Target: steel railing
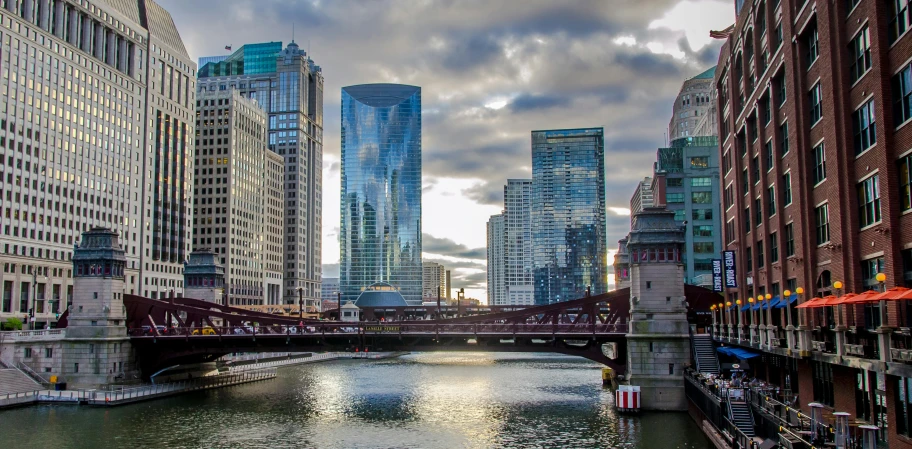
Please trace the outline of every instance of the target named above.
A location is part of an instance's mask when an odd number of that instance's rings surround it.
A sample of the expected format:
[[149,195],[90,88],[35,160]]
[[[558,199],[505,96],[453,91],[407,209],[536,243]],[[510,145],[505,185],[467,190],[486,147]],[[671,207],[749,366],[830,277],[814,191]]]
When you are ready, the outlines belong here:
[[422,335],[439,334],[449,335],[522,336],[546,336],[626,334],[628,327],[626,323],[596,324],[515,324],[508,323],[496,324],[435,324],[384,322],[360,322],[358,323],[331,323],[299,326],[277,325],[262,326],[245,325],[210,327],[148,327],[128,329],[128,334],[133,337],[159,337],[163,336],[202,337],[254,335],[367,335],[404,334]]

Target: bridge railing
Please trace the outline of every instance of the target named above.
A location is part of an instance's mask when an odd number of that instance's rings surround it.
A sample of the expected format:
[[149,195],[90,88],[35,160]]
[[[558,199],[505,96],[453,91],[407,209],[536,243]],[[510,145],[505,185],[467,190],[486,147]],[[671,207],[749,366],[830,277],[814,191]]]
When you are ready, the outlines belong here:
[[586,323],[572,324],[525,324],[503,323],[455,324],[431,324],[387,321],[389,322],[360,322],[356,323],[332,322],[299,326],[272,325],[266,326],[242,325],[215,327],[146,327],[128,329],[128,335],[135,337],[150,337],[169,336],[198,337],[256,335],[312,335],[345,334],[354,335],[394,334],[494,335],[533,335],[537,336],[552,335],[623,334],[627,332],[627,323],[595,324]]

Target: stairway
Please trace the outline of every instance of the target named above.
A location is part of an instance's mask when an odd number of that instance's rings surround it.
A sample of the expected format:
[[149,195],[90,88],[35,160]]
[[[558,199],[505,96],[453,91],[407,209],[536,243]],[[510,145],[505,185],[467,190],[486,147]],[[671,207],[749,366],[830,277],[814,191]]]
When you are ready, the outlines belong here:
[[714,343],[710,335],[693,335],[691,342],[693,347],[694,357],[696,364],[696,368],[698,372],[718,375],[721,373],[718,359]]
[[0,395],[4,395],[12,393],[17,393],[30,392],[43,389],[43,387],[28,376],[17,369],[0,369]]
[[755,437],[753,419],[751,412],[750,407],[747,403],[738,401],[731,401],[729,404],[731,422],[742,432],[747,436],[751,438]]

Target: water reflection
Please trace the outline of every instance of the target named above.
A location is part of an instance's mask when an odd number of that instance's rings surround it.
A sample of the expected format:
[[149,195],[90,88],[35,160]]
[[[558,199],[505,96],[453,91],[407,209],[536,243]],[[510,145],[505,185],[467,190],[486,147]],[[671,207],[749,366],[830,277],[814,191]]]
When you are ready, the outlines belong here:
[[110,409],[64,406],[39,406],[0,412],[0,434],[24,447],[149,447],[203,447],[434,448],[602,447],[613,448],[709,448],[705,438],[686,414],[647,414],[640,417],[618,417],[613,409],[613,395],[600,387],[599,365],[585,360],[558,355],[434,353],[376,362],[346,361],[299,366],[280,370],[276,380]]

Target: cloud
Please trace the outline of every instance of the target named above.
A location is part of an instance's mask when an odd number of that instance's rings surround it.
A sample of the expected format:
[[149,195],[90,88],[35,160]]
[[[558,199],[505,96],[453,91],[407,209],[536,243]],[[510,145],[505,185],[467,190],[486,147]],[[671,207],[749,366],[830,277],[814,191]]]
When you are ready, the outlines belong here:
[[465,245],[457,243],[448,238],[439,238],[429,234],[424,233],[422,237],[422,248],[423,252],[445,255],[458,258],[467,259],[479,259],[486,260],[487,256],[486,248],[469,248]]
[[523,94],[514,99],[510,104],[510,109],[514,112],[523,112],[567,106],[570,102],[570,98],[564,96],[560,96],[544,94]]

